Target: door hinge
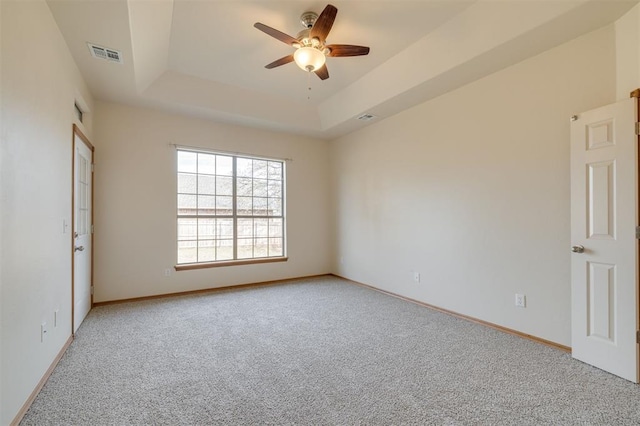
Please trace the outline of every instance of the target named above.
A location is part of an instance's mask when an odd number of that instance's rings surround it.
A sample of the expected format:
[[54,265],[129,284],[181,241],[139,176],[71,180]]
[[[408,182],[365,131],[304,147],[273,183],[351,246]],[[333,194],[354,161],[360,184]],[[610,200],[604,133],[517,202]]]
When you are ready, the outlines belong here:
[[640,136],[640,122],[636,122],[635,125],[635,134]]
[[638,332],[637,330],[637,336],[636,334],[637,339],[636,343],[640,343],[640,329]]
[[94,172],[94,163],[91,163],[91,172]]
[[92,296],[94,293],[94,287],[93,284],[90,288],[90,292]]
[[635,231],[636,235],[636,239],[640,239],[640,226],[636,226],[636,230]]
[[[91,232],[93,235],[94,231],[94,225],[91,225]],[[638,235],[638,229],[636,232],[636,235]]]

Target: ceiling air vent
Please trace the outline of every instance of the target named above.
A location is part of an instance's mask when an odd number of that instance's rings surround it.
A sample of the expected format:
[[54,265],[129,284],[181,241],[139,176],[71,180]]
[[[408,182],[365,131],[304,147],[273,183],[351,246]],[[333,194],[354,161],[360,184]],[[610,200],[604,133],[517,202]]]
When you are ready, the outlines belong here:
[[121,52],[113,49],[107,48],[97,45],[91,43],[87,43],[92,56],[96,58],[118,63],[123,64],[122,56]]
[[366,114],[366,113],[356,118],[359,120],[364,121],[369,121],[373,120],[376,116],[375,116],[371,114]]

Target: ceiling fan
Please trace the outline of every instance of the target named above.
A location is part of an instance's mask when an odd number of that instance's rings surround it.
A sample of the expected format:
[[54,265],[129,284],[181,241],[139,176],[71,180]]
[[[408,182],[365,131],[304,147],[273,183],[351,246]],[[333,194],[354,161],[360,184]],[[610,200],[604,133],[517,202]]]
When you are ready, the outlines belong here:
[[306,12],[301,15],[300,20],[305,29],[300,32],[295,38],[259,22],[255,23],[254,27],[275,38],[295,48],[295,52],[266,65],[265,68],[271,69],[294,61],[302,69],[308,72],[314,72],[320,79],[325,80],[329,78],[329,73],[325,62],[327,57],[342,57],[367,55],[371,51],[369,47],[341,44],[326,44],[326,39],[332,27],[337,14],[337,8],[329,3],[319,16],[314,12]]

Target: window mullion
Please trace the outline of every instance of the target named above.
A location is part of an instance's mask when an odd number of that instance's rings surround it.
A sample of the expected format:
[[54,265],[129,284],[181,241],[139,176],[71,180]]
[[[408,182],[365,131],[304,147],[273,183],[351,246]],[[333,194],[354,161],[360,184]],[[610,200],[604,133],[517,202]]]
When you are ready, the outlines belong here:
[[218,228],[218,221],[217,217],[218,213],[218,196],[217,191],[218,175],[218,171],[217,156],[215,156],[216,160],[214,168],[214,173],[213,177],[214,181],[214,191],[215,193],[213,209],[215,213],[216,218],[212,219],[213,227],[213,252],[214,260],[218,261],[218,247],[219,243]]
[[238,259],[237,253],[238,249],[238,245],[237,230],[238,227],[237,222],[237,157],[233,156],[232,159],[232,205],[233,227],[233,259],[236,260]]
[[254,191],[255,185],[255,163],[252,159],[251,164],[252,164],[251,169],[251,212],[252,218],[251,225],[252,229],[251,244],[251,258],[255,258],[256,235],[255,200],[255,195]]
[[199,234],[199,197],[199,170],[198,166],[199,160],[199,155],[201,154],[196,153],[196,164],[195,162],[196,171],[195,175],[196,179],[196,190],[195,188],[196,196],[196,253],[196,262],[199,262],[200,259],[199,254],[200,237]]

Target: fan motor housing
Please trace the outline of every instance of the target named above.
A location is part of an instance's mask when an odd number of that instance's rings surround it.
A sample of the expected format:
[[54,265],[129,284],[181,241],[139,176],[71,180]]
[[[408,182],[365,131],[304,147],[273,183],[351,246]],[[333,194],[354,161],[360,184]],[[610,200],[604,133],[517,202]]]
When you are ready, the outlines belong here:
[[308,29],[311,29],[316,21],[318,17],[317,13],[310,11],[308,11],[303,13],[300,17],[300,21],[303,26]]

